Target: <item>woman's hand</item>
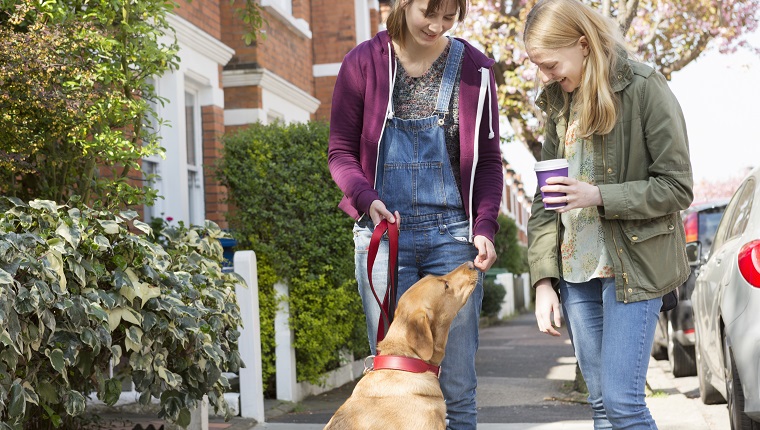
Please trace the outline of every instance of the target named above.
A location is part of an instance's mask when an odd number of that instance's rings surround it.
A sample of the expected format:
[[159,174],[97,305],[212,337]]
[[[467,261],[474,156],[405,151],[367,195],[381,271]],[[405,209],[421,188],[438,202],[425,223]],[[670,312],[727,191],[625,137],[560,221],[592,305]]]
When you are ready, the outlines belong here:
[[372,220],[374,225],[377,226],[384,218],[391,224],[395,223],[398,218],[399,221],[399,228],[400,226],[400,216],[398,211],[395,212],[395,215],[388,211],[384,203],[380,200],[374,200],[371,204],[369,211],[369,215]]
[[474,262],[475,267],[484,272],[488,271],[495,262],[497,257],[493,243],[484,236],[478,235],[473,238],[473,244],[478,250],[478,255],[475,257]]
[[553,336],[558,336],[562,335],[552,326],[552,313],[554,320],[554,326],[561,327],[561,321],[560,306],[558,296],[552,285],[550,278],[545,278],[538,281],[536,285],[536,308],[535,313],[538,325],[541,332],[549,334]]
[[555,197],[547,197],[543,200],[548,204],[557,204],[566,203],[566,205],[555,210],[560,213],[563,213],[573,209],[597,206],[603,205],[600,189],[596,186],[573,178],[565,177],[551,177],[546,180],[547,185],[541,187],[541,192],[558,192],[565,193],[565,196]]

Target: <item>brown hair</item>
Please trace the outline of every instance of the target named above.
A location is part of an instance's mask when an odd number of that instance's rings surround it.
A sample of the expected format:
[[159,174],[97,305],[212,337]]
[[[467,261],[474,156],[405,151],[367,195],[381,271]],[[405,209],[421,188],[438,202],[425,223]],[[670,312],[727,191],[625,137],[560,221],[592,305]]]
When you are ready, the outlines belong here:
[[[627,49],[619,27],[613,20],[605,17],[590,7],[577,0],[540,0],[529,13],[526,20],[523,40],[527,50],[536,49],[556,49],[572,46],[584,35],[588,42],[589,54],[584,61],[581,86],[575,90],[573,110],[577,111],[580,119],[579,130],[582,137],[589,137],[594,134],[608,134],[615,124],[617,115],[617,98],[611,87],[611,74],[617,67],[619,63],[624,62]],[[566,110],[569,102],[567,93],[563,93]]]
[[[405,40],[406,20],[406,10],[417,0],[395,0],[391,6],[391,10],[386,21],[386,28],[392,40],[396,41],[403,47]],[[457,21],[462,22],[466,16],[469,0],[454,0],[457,4],[458,10]],[[426,14],[436,11],[443,7],[445,3],[452,0],[428,0],[428,5],[426,10]]]

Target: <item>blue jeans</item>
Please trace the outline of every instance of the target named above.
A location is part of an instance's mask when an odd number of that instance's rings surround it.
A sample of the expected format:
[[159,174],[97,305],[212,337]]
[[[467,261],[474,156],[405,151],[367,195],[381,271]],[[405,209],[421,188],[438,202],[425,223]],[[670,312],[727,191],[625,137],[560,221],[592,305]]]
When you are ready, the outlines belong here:
[[[465,305],[456,316],[450,330],[444,359],[441,365],[442,370],[440,382],[447,409],[447,428],[458,430],[476,430],[476,393],[477,379],[475,371],[475,356],[478,346],[478,327],[483,296],[482,277],[481,273],[476,287]],[[398,297],[402,296],[412,285],[427,274],[445,275],[467,261],[473,261],[478,251],[467,239],[469,232],[468,220],[447,225],[435,222],[406,227],[402,219],[399,241],[399,268]],[[356,269],[356,277],[367,321],[368,337],[372,353],[376,354],[376,339],[380,309],[369,287],[367,272],[367,252],[373,227],[355,225],[354,230]],[[373,269],[373,284],[380,299],[384,296],[387,283],[386,277],[387,269],[388,243],[383,239]]]
[[560,291],[562,304],[575,354],[589,391],[588,399],[593,409],[594,429],[658,429],[645,402],[645,386],[650,354],[662,299],[658,298],[639,302],[625,303],[616,301],[614,278],[601,278],[582,283],[571,283],[560,280]]

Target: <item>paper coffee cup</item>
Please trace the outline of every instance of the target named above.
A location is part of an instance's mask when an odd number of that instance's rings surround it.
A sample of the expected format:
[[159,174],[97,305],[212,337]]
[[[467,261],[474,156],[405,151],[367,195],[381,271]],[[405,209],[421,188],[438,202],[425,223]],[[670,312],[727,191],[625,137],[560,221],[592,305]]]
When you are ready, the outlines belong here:
[[[551,177],[568,177],[568,163],[566,159],[552,159],[543,161],[537,162],[534,167],[537,177],[539,189],[546,185],[546,180]],[[565,201],[561,203],[547,204],[544,200],[544,208],[550,210],[561,208],[566,205]],[[555,192],[549,192],[545,193],[541,191],[542,199],[549,197],[558,197],[565,196],[565,193]]]

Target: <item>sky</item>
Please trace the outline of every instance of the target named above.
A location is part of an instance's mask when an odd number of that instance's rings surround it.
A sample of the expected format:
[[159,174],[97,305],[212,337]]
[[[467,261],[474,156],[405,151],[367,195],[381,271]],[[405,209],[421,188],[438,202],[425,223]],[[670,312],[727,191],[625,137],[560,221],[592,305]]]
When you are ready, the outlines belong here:
[[[722,54],[715,48],[711,48],[681,70],[673,73],[669,84],[680,103],[686,120],[694,179],[700,185],[727,181],[739,185],[736,179],[745,177],[748,169],[760,165],[760,56],[745,49],[729,54]],[[518,166],[524,183],[524,188],[530,195],[535,189],[535,179],[532,174],[532,167],[535,161],[521,143],[514,142],[502,145],[503,152],[512,165]],[[750,36],[749,41],[754,47],[760,47],[760,31]]]
[[[680,103],[686,119],[692,165],[695,181],[719,181],[746,175],[746,168],[760,166],[760,56],[745,49],[731,54],[722,54],[715,49],[705,53],[681,70],[672,74],[670,86]],[[750,36],[750,44],[760,48],[760,31]]]

